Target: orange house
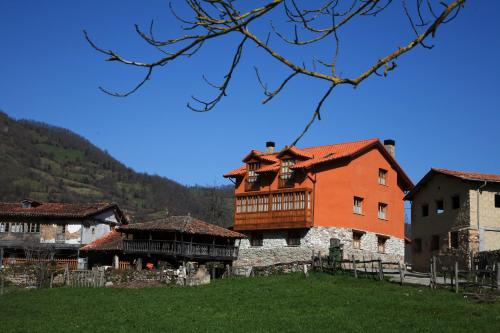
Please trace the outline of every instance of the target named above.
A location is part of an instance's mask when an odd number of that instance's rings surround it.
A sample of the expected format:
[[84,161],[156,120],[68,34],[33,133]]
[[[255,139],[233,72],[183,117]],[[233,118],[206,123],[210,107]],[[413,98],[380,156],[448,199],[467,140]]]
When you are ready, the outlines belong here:
[[385,140],[384,145],[377,139],[306,148],[286,147],[275,153],[273,142],[268,142],[266,152],[253,150],[243,159],[244,165],[227,173],[224,177],[233,179],[235,184],[235,200],[234,229],[249,236],[249,240],[242,240],[239,258],[235,266],[260,266],[278,263],[310,260],[312,250],[327,253],[331,239],[338,239],[343,245],[345,255],[384,257],[393,260],[402,260],[404,256],[404,194],[413,187],[413,183],[394,159],[395,140]]

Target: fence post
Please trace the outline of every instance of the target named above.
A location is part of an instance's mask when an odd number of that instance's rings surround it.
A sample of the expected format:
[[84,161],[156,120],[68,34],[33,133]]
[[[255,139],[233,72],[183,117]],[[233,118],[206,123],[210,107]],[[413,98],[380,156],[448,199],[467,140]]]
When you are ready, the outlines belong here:
[[323,272],[323,265],[321,255],[321,251],[318,251],[318,255],[319,261],[320,271]]
[[455,261],[454,269],[455,281],[455,293],[458,293],[459,289],[459,276],[458,261]]
[[354,255],[352,255],[352,262],[354,273],[354,277],[357,278],[357,274],[356,261]]
[[401,263],[397,266],[399,266],[400,282],[400,285],[403,286],[404,278],[404,274]]
[[65,281],[66,285],[69,285],[70,283],[69,270],[69,266],[70,265],[66,264],[64,276],[65,276]]
[[379,278],[380,281],[383,281],[384,277],[383,270],[382,261],[380,258],[378,261]]
[[0,295],[3,295],[4,291],[4,278],[3,274],[0,274]]
[[3,265],[4,253],[4,249],[2,248],[0,248],[0,270],[3,269]]
[[497,260],[496,265],[496,284],[497,290],[500,290],[500,270],[499,263]]

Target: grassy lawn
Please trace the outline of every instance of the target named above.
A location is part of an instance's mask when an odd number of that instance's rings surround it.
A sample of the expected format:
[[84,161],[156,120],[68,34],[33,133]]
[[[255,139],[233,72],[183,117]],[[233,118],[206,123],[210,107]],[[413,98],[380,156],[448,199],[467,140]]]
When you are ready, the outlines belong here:
[[269,277],[239,278],[220,280],[206,286],[187,288],[174,287],[135,289],[72,289],[66,288],[25,291],[0,296],[0,332],[54,332],[86,331],[91,332],[170,332],[174,331],[221,332],[243,331],[248,332],[263,331],[318,332],[500,332],[500,304],[475,304],[460,296],[444,290],[432,291],[427,288],[403,287],[389,283],[322,274],[314,274],[306,278],[300,275],[284,275]]

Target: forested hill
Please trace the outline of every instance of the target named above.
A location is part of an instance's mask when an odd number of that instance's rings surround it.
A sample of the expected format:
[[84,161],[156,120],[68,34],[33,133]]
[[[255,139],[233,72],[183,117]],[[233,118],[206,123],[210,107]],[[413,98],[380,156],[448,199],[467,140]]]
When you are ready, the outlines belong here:
[[188,187],[166,178],[136,172],[121,163],[82,137],[66,129],[28,120],[14,120],[0,110],[0,200],[5,202],[18,201],[26,197],[42,201],[63,202],[81,202],[112,201],[118,203],[122,208],[135,217],[135,221],[162,216],[166,214],[174,215],[187,214],[224,226],[231,226],[233,187],[229,186],[213,188],[205,187]]

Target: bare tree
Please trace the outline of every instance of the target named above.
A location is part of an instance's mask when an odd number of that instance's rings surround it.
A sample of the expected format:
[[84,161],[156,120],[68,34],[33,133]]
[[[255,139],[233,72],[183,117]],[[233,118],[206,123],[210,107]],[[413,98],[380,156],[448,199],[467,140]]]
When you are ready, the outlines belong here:
[[[203,77],[206,82],[217,91],[212,99],[206,100],[193,96],[187,107],[193,111],[204,112],[212,110],[227,93],[228,87],[242,56],[245,44],[251,43],[260,48],[268,55],[289,69],[289,73],[276,88],[270,89],[263,80],[259,70],[255,68],[258,81],[263,88],[265,97],[262,103],[267,103],[280,93],[291,80],[299,76],[304,76],[323,81],[327,84],[325,92],[319,100],[309,121],[300,135],[293,141],[292,145],[296,144],[308,130],[316,119],[321,120],[321,108],[336,87],[342,85],[356,86],[372,75],[386,76],[397,67],[396,59],[418,46],[430,49],[434,46],[426,44],[430,38],[434,37],[439,27],[453,20],[464,6],[465,0],[444,1],[440,0],[327,0],[317,1],[283,0],[273,0],[255,7],[255,1],[217,0],[184,0],[183,2],[192,14],[191,18],[180,17],[171,2],[169,7],[173,16],[178,20],[186,33],[172,38],[162,39],[155,38],[153,21],[147,31],[135,26],[136,32],[146,43],[160,52],[160,56],[155,61],[147,62],[122,57],[118,52],[99,47],[84,30],[85,37],[93,48],[106,56],[108,61],[118,62],[130,66],[144,68],[145,72],[144,77],[130,90],[122,93],[111,91],[101,87],[102,91],[113,96],[122,97],[129,96],[140,88],[151,78],[154,71],[163,68],[176,59],[194,56],[207,42],[231,34],[240,35],[240,41],[236,47],[228,69],[220,84],[216,84]],[[337,61],[340,50],[340,31],[346,26],[355,24],[355,18],[375,17],[394,3],[402,3],[401,12],[408,20],[409,27],[414,33],[414,37],[400,46],[396,46],[378,59],[373,59],[366,69],[354,77],[344,77],[337,69]],[[280,47],[286,44],[298,47],[310,46],[328,39],[332,40],[329,60],[313,57],[311,66],[307,66],[305,61],[300,63],[292,61]],[[269,18],[276,13],[281,14],[285,22],[293,28],[291,37],[284,33],[271,21],[265,36],[260,37],[251,30],[253,24],[261,24],[262,18]],[[279,42],[271,43],[271,36],[276,36]]]
[[37,288],[41,288],[47,285],[50,281],[51,268],[52,264],[51,262],[54,258],[55,250],[52,246],[40,244],[35,242],[27,242],[24,247],[25,257],[27,260],[27,262],[34,271],[36,280],[34,282]]

